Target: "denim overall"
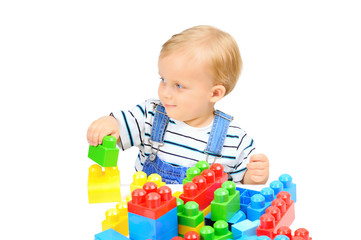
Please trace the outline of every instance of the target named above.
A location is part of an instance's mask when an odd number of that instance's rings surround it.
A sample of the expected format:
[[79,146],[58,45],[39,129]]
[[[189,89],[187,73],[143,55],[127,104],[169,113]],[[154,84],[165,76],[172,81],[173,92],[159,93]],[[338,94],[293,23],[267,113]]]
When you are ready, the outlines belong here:
[[[187,167],[174,166],[163,161],[157,155],[159,148],[164,145],[164,136],[170,118],[166,115],[165,108],[161,105],[156,105],[155,112],[151,134],[149,141],[152,153],[147,158],[143,166],[143,170],[148,175],[155,173],[159,174],[167,184],[181,184],[186,175]],[[206,148],[203,153],[206,155],[206,160],[208,163],[208,157],[213,155],[214,159],[213,164],[216,159],[222,157],[221,153],[228,129],[229,125],[232,120],[232,116],[226,114],[220,111],[216,110],[214,120]],[[154,153],[153,149],[157,149]]]

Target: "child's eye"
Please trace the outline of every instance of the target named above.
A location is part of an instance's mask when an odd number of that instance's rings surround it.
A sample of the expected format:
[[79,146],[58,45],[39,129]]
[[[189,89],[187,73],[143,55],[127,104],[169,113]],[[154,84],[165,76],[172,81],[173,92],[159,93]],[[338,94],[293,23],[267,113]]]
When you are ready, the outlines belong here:
[[180,89],[184,87],[183,86],[179,84],[176,84],[176,87]]
[[165,80],[163,77],[160,77],[161,80],[164,84]]

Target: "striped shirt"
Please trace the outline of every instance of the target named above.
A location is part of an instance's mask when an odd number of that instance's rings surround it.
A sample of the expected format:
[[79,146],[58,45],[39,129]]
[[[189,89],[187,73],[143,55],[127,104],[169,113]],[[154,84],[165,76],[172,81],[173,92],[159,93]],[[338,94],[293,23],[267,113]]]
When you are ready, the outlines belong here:
[[[201,128],[192,127],[183,122],[170,118],[164,137],[164,145],[160,147],[157,155],[164,161],[175,166],[193,167],[199,161],[206,160],[207,156],[204,152],[206,148],[212,125]],[[128,111],[121,111],[113,112],[114,117],[119,121],[120,129],[120,142],[119,146],[123,151],[134,146],[139,147],[139,153],[135,163],[135,171],[142,171],[143,165],[147,158],[152,152],[152,146],[150,143],[150,137],[154,115],[154,108],[155,104],[160,104],[159,100],[150,99],[136,106]],[[224,170],[234,182],[240,182],[243,178],[250,154],[255,150],[254,142],[240,126],[234,121],[231,121],[223,147],[221,157],[216,159],[216,162],[220,163],[224,166]],[[213,164],[214,158],[210,156],[207,161]],[[156,151],[156,143],[153,143],[153,152]]]

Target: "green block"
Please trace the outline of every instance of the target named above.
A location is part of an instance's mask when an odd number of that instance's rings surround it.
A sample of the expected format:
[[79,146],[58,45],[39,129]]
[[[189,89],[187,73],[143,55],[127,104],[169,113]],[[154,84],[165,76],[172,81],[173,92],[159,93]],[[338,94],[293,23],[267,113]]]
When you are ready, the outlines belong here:
[[228,223],[222,220],[219,220],[214,223],[213,227],[209,226],[205,226],[200,229],[200,239],[205,240],[222,240],[233,239],[233,233],[229,231],[228,227]]
[[236,191],[236,188],[234,183],[230,181],[227,181],[223,183],[221,188],[217,189],[214,193],[214,199],[211,203],[211,220],[214,221],[223,220],[228,222],[233,216],[234,214],[240,210],[240,195],[239,191]]
[[177,209],[178,221],[178,225],[182,225],[196,228],[200,223],[204,222],[204,216],[202,211],[199,211],[199,204],[193,201],[190,201],[183,205],[183,200],[181,201],[177,200]]
[[195,167],[199,168],[202,173],[205,169],[209,169],[209,165],[207,161],[198,161],[195,166]]
[[196,176],[201,174],[201,170],[197,167],[190,167],[187,171],[186,173],[187,177],[183,179],[183,185],[189,182],[192,182],[192,179]]
[[116,138],[112,136],[106,136],[103,138],[103,142],[101,145],[95,146],[91,146],[90,144],[89,148],[88,157],[94,161],[98,164],[103,167],[113,167],[117,166],[117,162],[118,158],[119,150],[116,146],[116,142],[117,142]]

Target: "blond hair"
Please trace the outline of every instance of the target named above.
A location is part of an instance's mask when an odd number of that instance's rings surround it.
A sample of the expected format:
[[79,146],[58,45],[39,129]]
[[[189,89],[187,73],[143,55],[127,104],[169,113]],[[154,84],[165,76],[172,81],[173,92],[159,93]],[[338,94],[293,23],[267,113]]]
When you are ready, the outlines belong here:
[[211,26],[201,25],[202,26],[197,26],[187,29],[180,33],[172,36],[167,42],[163,44],[160,54],[160,58],[175,52],[184,50],[189,54],[195,57],[200,55],[209,62],[210,69],[214,79],[214,83],[223,85],[226,90],[225,96],[226,95],[231,92],[234,88],[238,80],[242,67],[242,61],[237,43],[236,42],[231,35],[216,28]]

